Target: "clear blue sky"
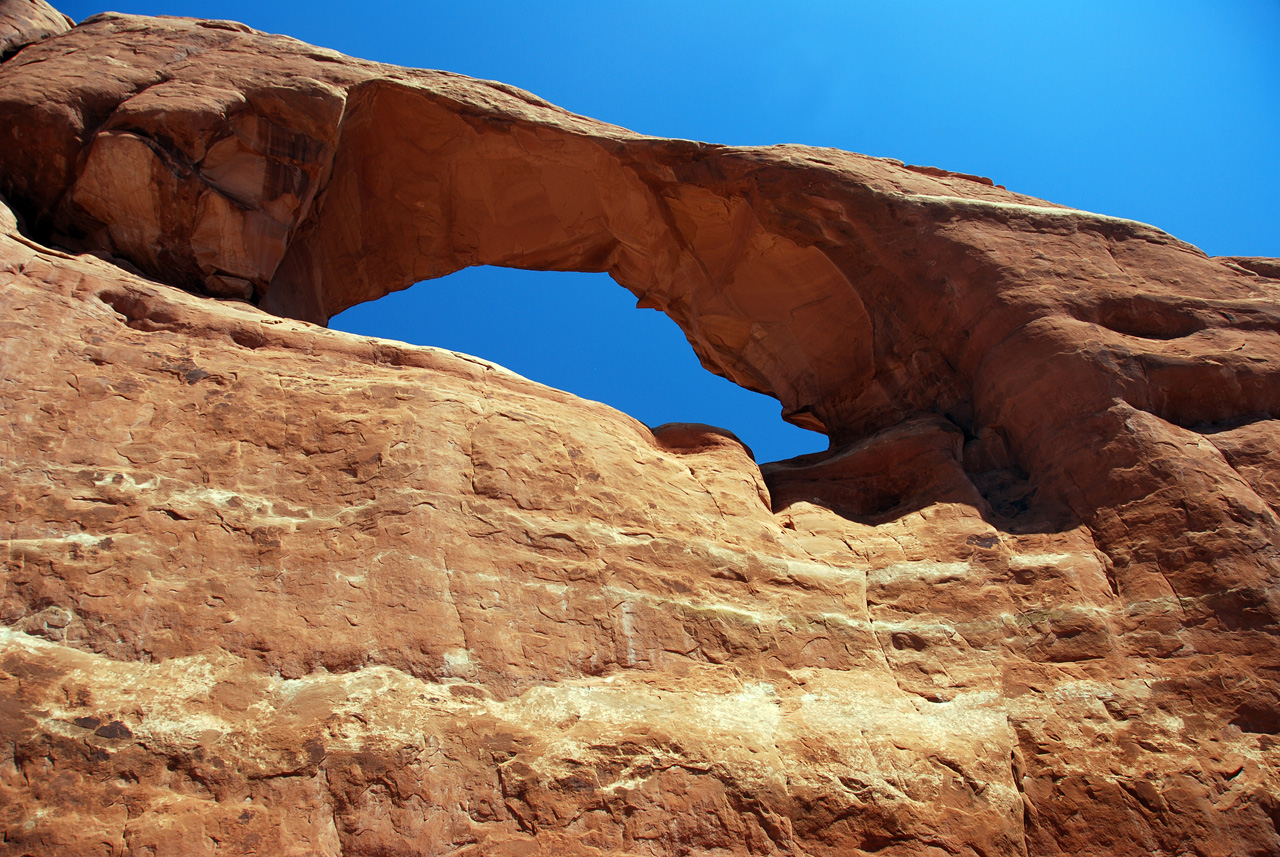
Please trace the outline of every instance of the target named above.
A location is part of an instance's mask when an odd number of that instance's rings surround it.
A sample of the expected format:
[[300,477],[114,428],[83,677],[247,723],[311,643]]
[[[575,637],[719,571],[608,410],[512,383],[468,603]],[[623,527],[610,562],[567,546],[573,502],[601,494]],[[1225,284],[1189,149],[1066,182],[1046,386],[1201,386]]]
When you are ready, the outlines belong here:
[[[989,176],[1012,189],[1068,205],[1152,223],[1215,254],[1280,256],[1280,4],[1277,0],[982,2],[887,0],[801,3],[715,2],[584,3],[576,2],[246,2],[242,0],[117,0],[116,11],[232,19],[372,60],[453,71],[518,85],[576,112],[651,134],[742,145],[791,142],[834,147]],[[709,422],[733,429],[766,461],[825,447],[824,438],[782,424],[777,403],[708,375],[671,321],[651,310],[636,310],[630,295],[603,276],[472,269],[354,309],[334,320],[336,328],[460,350],[491,359],[534,379],[615,405],[651,425],[669,421]],[[99,1],[55,4],[77,21],[102,9]]]

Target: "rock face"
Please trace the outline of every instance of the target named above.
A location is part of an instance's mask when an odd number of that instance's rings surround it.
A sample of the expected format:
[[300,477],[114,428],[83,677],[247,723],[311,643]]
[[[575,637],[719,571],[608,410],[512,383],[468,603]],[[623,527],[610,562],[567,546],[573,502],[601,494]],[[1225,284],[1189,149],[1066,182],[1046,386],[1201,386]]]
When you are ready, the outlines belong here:
[[[6,568],[0,595],[0,841],[15,854],[852,855],[1280,854],[1280,334],[1280,261],[1212,258],[1150,226],[1051,205],[957,173],[793,145],[752,150],[650,138],[574,115],[501,84],[366,63],[231,23],[105,15],[22,50],[0,65],[0,283]],[[830,451],[759,467],[730,433],[700,425],[648,426],[471,357],[334,333],[317,326],[345,307],[472,264],[602,271],[678,322],[708,369],[781,400],[786,418],[831,436]],[[29,32],[19,5],[0,5],[0,32]]]
[[58,12],[42,0],[0,0],[0,61],[7,59],[27,45],[67,32],[75,24],[69,18]]

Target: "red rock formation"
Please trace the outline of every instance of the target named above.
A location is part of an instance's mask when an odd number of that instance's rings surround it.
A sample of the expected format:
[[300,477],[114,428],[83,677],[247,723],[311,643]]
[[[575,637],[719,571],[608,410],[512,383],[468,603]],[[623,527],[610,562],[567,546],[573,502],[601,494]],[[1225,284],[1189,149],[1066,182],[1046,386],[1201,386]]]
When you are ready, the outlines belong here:
[[75,23],[42,0],[0,0],[0,61],[7,59],[27,45],[67,32]]
[[[649,138],[568,113],[504,85],[362,62],[233,24],[104,15],[22,51],[0,66],[0,190],[16,212],[0,237],[6,539],[0,693],[8,749],[0,766],[0,829],[12,853],[677,854],[1280,854],[1277,539],[1280,324],[1277,260],[1214,259],[1150,226],[1056,206],[942,170],[799,146],[744,149]],[[681,325],[708,369],[781,400],[787,419],[831,435],[831,451],[758,467],[734,437],[704,426],[645,427],[616,411],[534,384],[475,358],[336,334],[315,326],[345,307],[472,264],[603,271]]]

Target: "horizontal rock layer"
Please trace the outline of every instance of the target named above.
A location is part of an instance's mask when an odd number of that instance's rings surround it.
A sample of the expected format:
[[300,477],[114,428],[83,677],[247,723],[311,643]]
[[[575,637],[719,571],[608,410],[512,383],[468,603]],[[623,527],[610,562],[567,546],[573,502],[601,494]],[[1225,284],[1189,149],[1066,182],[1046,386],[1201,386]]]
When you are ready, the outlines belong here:
[[[20,51],[0,67],[0,188],[18,216],[0,208],[6,570],[0,597],[0,696],[8,745],[0,767],[0,829],[13,853],[582,854],[1280,854],[1277,542],[1280,493],[1277,260],[1212,258],[1150,226],[1045,204],[967,176],[825,149],[733,148],[645,137],[570,114],[504,85],[367,63],[233,24],[107,15]],[[789,420],[830,433],[830,451],[760,466],[729,433],[699,425],[648,426],[471,357],[330,332],[316,325],[347,306],[472,264],[603,271],[679,323],[709,370],[779,398]]]

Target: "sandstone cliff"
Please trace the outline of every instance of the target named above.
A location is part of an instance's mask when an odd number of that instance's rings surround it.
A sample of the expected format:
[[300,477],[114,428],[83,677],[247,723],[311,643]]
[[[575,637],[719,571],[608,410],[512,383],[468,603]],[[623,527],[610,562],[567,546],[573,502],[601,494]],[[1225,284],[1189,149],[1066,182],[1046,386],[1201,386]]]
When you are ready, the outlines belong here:
[[[36,5],[0,5],[7,58],[0,67],[0,267],[5,571],[0,593],[0,842],[15,854],[849,855],[1280,854],[1280,555],[1280,261],[1213,258],[1151,226],[1056,206],[954,172],[793,145],[752,150],[646,137],[569,113],[503,84],[363,62],[229,22],[99,15],[74,27],[33,28]],[[647,427],[619,412],[536,384],[474,357],[333,333],[319,326],[347,306],[474,264],[604,272],[681,325],[707,369],[780,399],[787,419],[830,435],[829,452],[758,466],[732,435],[702,425]]]

